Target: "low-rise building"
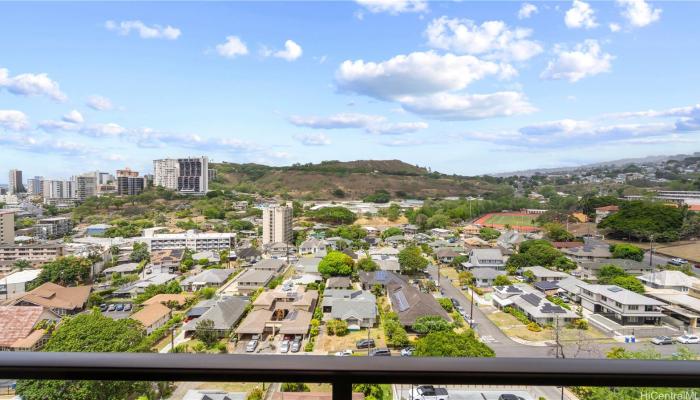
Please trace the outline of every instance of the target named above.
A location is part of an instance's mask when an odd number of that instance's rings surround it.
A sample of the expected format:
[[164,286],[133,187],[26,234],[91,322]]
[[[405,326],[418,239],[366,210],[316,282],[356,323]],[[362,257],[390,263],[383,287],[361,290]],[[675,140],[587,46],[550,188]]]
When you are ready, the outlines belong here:
[[27,285],[35,280],[42,271],[38,269],[30,269],[26,270],[18,271],[1,278],[0,279],[0,298],[5,298],[3,299],[12,298],[24,294],[26,291]]
[[251,269],[263,271],[268,271],[272,272],[276,274],[281,273],[284,269],[286,265],[285,260],[281,259],[262,259],[250,267]]
[[38,351],[46,342],[50,336],[48,332],[41,327],[47,322],[52,323],[56,323],[60,321],[60,317],[46,308],[39,306],[0,306],[0,351]]
[[450,264],[459,255],[454,249],[450,248],[439,248],[435,253],[435,255],[440,263],[446,264]]
[[522,269],[524,274],[529,273],[526,275],[532,274],[534,282],[549,281],[554,282],[562,280],[568,278],[570,275],[563,272],[553,270],[540,266],[534,266],[530,267],[526,267]]
[[303,255],[308,254],[314,254],[319,251],[325,250],[326,246],[326,242],[324,240],[312,237],[301,243],[299,247],[299,254]]
[[193,292],[206,287],[218,288],[224,284],[235,270],[233,269],[207,269],[193,276],[188,277],[179,282],[183,290]]
[[474,282],[477,287],[492,287],[495,279],[499,276],[505,276],[506,272],[501,270],[497,270],[493,268],[483,267],[485,268],[476,268],[471,271],[474,281]]
[[73,222],[71,218],[63,217],[52,217],[50,218],[45,218],[41,219],[33,226],[34,230],[34,236],[42,240],[60,238],[71,234],[73,229]]
[[597,224],[601,222],[602,220],[608,216],[613,214],[619,211],[619,207],[615,205],[609,205],[607,206],[599,207],[595,209],[595,223]]
[[59,316],[76,314],[84,310],[91,290],[91,286],[64,287],[54,283],[46,282],[15,300],[13,304],[19,306],[40,306],[48,309]]
[[327,289],[324,292],[324,296],[322,306],[323,311],[326,315],[326,319],[338,319],[346,322],[350,330],[357,330],[364,328],[373,327],[376,323],[377,313],[376,298],[370,291],[351,289]]
[[498,270],[505,270],[505,258],[500,249],[494,248],[496,249],[472,249],[469,253],[469,261],[463,264],[462,266],[469,270],[480,268],[490,268]]
[[147,243],[151,251],[160,250],[178,249],[183,250],[187,248],[195,252],[211,250],[219,251],[223,250],[227,250],[231,248],[235,239],[235,233],[221,233],[211,232],[203,233],[192,230],[182,233],[157,233],[155,228],[150,230],[144,230],[144,236],[140,240]]
[[213,323],[213,329],[221,339],[230,335],[234,327],[240,322],[246,311],[246,307],[249,303],[248,300],[238,297],[230,297],[207,303],[205,311],[199,316],[187,322],[183,328],[186,336],[191,336],[196,330],[197,323],[204,320],[211,320]]
[[543,294],[537,292],[527,285],[521,284],[507,286],[498,286],[494,287],[494,295],[492,298],[493,304],[500,309],[511,307],[522,312],[532,321],[542,325],[549,324],[564,326],[563,325],[580,317],[571,310],[566,309],[547,300]]
[[253,303],[252,311],[248,314],[235,331],[239,336],[260,335],[264,333],[290,335],[307,335],[315,306],[318,300],[318,292],[311,290],[306,291],[299,285],[296,290],[286,291],[279,289],[262,292]]
[[276,274],[271,271],[249,269],[238,276],[222,291],[225,293],[231,295],[248,295],[263,287],[267,286]]
[[26,245],[0,245],[0,265],[5,264],[12,264],[18,260],[26,260],[33,266],[38,266],[55,260],[64,255],[64,244],[28,244]]
[[560,251],[574,261],[579,262],[595,262],[609,260],[613,258],[613,257],[608,244],[600,240],[589,238],[584,238],[584,243],[580,245],[582,246],[562,249]]
[[598,277],[597,276],[599,271],[603,266],[612,264],[624,270],[628,275],[638,276],[651,273],[653,269],[653,267],[644,262],[641,262],[629,259],[616,259],[612,258],[599,261],[583,261],[578,263],[581,276],[581,278],[590,281],[597,281]]
[[151,252],[150,263],[146,268],[146,273],[172,273],[177,272],[184,257],[184,249],[170,249],[166,250],[159,250]]
[[160,303],[154,303],[148,305],[131,315],[131,319],[140,322],[145,329],[148,335],[165,324],[170,319],[171,311],[168,307]]
[[143,293],[148,286],[156,285],[164,285],[176,279],[178,275],[166,273],[155,273],[153,274],[147,275],[143,278],[135,282],[126,285],[116,290],[112,293],[114,297],[119,297],[134,298]]
[[577,284],[578,290],[577,295],[580,299],[581,304],[583,308],[592,312],[603,316],[621,325],[660,325],[663,315],[661,307],[665,304],[659,301],[614,285],[594,285],[581,282]]
[[700,284],[700,279],[684,274],[683,272],[671,270],[666,270],[664,271],[652,272],[637,278],[647,286],[656,289],[672,289],[684,293],[689,292],[693,286]]

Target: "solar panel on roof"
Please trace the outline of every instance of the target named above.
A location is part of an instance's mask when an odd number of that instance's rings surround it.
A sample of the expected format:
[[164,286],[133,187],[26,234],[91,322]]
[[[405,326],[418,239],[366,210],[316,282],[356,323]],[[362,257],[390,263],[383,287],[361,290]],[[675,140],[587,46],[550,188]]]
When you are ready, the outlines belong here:
[[520,296],[526,301],[534,306],[538,306],[540,302],[541,298],[536,295],[529,293],[531,294],[527,294]]
[[395,292],[394,296],[397,302],[397,306],[400,312],[406,311],[409,307],[409,305],[404,293],[403,292],[403,291],[398,290],[400,291]]
[[375,279],[379,281],[385,281],[387,276],[386,271],[380,270],[375,272]]
[[562,307],[553,305],[548,303],[545,303],[541,309],[541,312],[549,314],[552,313],[566,313],[566,312]]
[[623,290],[622,288],[615,286],[611,286],[613,287],[609,287],[608,290],[614,293],[615,293],[619,292]]

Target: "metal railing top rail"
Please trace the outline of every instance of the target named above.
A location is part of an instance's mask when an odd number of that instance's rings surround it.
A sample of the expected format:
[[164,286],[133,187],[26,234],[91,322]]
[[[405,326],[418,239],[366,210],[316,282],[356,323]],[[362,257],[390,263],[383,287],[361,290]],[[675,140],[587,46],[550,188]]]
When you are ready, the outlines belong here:
[[504,384],[511,385],[572,386],[695,387],[700,384],[700,361],[665,361],[586,359],[479,358],[360,357],[343,357],[296,355],[217,355],[193,354],[109,353],[0,352],[0,378],[62,379],[77,380],[200,381],[279,382],[312,382],[341,384],[360,383]]

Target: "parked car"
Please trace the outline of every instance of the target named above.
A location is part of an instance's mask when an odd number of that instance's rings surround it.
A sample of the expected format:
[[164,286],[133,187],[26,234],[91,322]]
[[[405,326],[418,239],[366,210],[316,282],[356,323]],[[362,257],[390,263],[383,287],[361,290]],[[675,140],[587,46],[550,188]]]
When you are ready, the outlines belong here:
[[437,388],[431,385],[421,385],[416,387],[412,390],[411,397],[417,400],[449,400],[449,394],[446,388]]
[[657,345],[669,345],[673,344],[673,339],[667,336],[658,336],[651,339],[651,343]]
[[100,304],[100,310],[103,312],[107,310],[108,309],[108,305],[103,303],[104,304]]
[[370,352],[370,356],[391,356],[391,353],[389,349],[385,348],[378,348],[380,349],[375,349]]
[[281,353],[285,353],[289,352],[290,348],[290,341],[288,340],[283,340],[280,346],[280,351]]
[[375,347],[375,343],[373,339],[363,339],[356,342],[356,348],[361,349],[371,348]]
[[684,259],[680,258],[673,258],[667,262],[670,264],[676,266],[680,266],[685,264],[689,262],[688,261]]
[[685,334],[687,335],[683,335],[676,338],[676,342],[684,344],[696,344],[700,343],[700,337],[696,335],[691,335]]
[[132,308],[132,304],[130,303],[126,303],[124,306],[124,311],[131,311]]
[[291,343],[291,347],[290,349],[292,353],[296,353],[300,351],[301,347],[301,340],[296,340],[296,339]]
[[408,347],[401,349],[400,355],[403,356],[412,356],[413,352],[415,349],[412,347]]
[[116,305],[114,304],[110,304],[107,309],[108,312],[115,311]]
[[335,353],[335,356],[342,356],[340,357],[347,356],[352,356],[353,354],[353,350],[349,349],[346,350],[338,352]]
[[454,307],[460,306],[459,305],[459,304],[458,300],[454,298],[450,298],[451,301]]
[[525,400],[524,398],[513,394],[501,394],[498,398],[498,400]]
[[246,352],[254,352],[256,349],[258,345],[258,340],[254,339],[253,339],[249,341],[246,346]]
[[121,304],[117,304],[115,310],[118,311],[123,311],[124,309],[124,305],[120,303]]

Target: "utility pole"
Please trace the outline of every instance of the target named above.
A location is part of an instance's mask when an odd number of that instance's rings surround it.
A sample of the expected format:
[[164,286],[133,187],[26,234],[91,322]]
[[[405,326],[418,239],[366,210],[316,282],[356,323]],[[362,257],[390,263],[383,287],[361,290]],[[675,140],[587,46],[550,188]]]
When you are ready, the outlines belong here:
[[368,326],[367,330],[368,334],[368,347],[367,345],[368,352],[368,356],[370,356],[371,348],[372,347],[371,344],[370,339],[371,341],[371,327]]
[[469,323],[470,329],[473,329],[474,313],[473,315],[474,303],[474,291],[473,287],[470,286],[471,291],[471,295],[470,297],[471,301],[470,312],[470,316]]

